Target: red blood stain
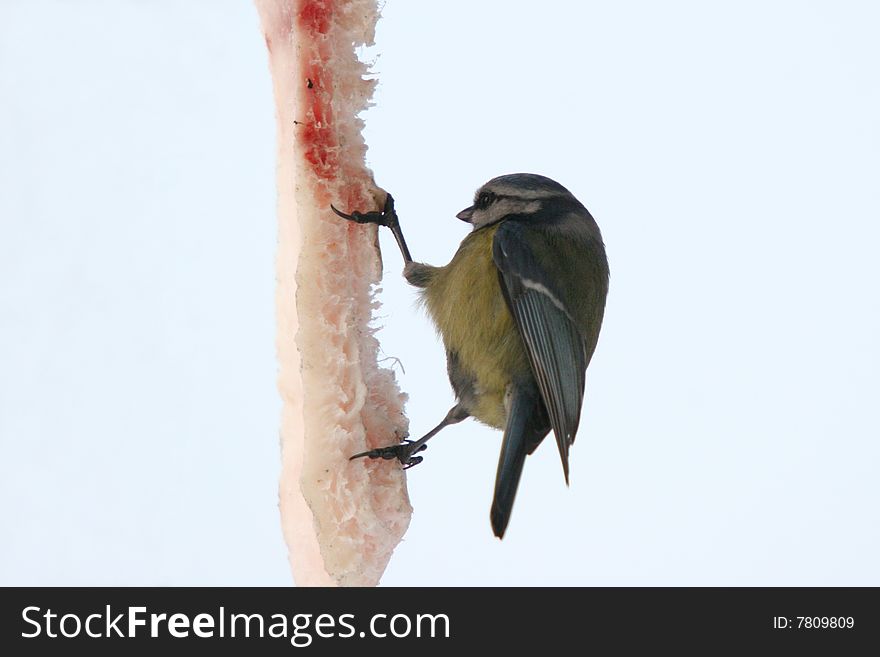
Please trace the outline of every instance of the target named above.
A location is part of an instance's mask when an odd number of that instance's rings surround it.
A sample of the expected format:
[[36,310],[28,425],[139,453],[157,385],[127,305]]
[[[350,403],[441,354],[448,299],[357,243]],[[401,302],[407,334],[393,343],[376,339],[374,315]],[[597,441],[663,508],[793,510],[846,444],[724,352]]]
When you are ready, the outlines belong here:
[[300,29],[310,34],[315,33],[326,34],[331,23],[334,6],[334,0],[302,0],[298,14],[298,20],[300,25]]
[[301,85],[300,92],[305,116],[297,136],[302,146],[303,155],[317,179],[325,182],[344,206],[353,209],[368,209],[373,200],[368,194],[370,176],[356,153],[348,152],[343,156],[332,103],[336,82],[331,58],[333,54],[327,35],[332,28],[339,0],[300,0],[297,18],[301,37],[299,58],[302,63],[297,83]]
[[330,180],[337,178],[339,165],[339,147],[331,104],[334,85],[332,68],[329,63],[331,54],[326,40],[320,37],[329,31],[333,21],[333,14],[336,8],[334,0],[301,0],[298,15],[300,32],[305,38],[301,46],[306,50],[301,58],[304,65],[299,82],[305,95],[304,104],[308,120],[299,135],[303,145],[304,156],[319,179]]

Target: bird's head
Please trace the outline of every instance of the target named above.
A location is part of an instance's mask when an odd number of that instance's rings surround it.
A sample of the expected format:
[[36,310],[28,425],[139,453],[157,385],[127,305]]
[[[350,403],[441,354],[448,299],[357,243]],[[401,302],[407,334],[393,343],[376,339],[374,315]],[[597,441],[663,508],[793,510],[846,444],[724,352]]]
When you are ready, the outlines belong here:
[[538,213],[547,202],[562,200],[577,202],[566,188],[549,178],[537,174],[517,173],[497,177],[482,185],[476,192],[473,205],[458,213],[457,218],[472,224],[474,230],[496,223],[514,215],[524,217]]

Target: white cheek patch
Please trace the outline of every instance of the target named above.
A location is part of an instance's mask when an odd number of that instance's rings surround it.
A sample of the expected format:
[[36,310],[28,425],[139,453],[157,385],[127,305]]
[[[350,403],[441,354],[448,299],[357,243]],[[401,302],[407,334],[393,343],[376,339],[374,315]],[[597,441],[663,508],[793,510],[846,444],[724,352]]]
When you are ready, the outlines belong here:
[[527,202],[519,200],[507,199],[501,198],[487,208],[475,211],[471,222],[475,229],[494,223],[511,214],[527,215],[537,213],[541,208],[541,200],[535,200]]
[[511,201],[505,201],[513,205],[514,211],[520,214],[533,214],[539,211],[542,206],[540,200],[535,200],[525,204],[519,203],[515,203]]

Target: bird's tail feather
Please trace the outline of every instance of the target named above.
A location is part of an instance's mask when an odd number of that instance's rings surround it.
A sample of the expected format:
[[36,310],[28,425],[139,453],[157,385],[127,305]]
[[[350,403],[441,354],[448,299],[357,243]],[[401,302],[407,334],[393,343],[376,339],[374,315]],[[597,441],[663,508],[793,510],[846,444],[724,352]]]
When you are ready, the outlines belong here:
[[491,513],[491,522],[495,535],[502,539],[508,524],[526,456],[549,431],[549,426],[543,429],[536,426],[538,418],[544,419],[546,415],[543,411],[537,391],[516,391],[512,396],[508,413],[508,418],[503,439],[497,473],[495,490]]

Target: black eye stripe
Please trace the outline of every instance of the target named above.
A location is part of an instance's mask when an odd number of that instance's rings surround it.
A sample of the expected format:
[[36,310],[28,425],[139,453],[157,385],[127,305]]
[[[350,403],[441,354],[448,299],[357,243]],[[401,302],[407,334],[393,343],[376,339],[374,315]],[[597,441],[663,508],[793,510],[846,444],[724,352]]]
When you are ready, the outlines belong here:
[[483,192],[477,197],[475,205],[480,208],[485,208],[501,198],[506,198],[502,195],[498,195],[492,192]]

